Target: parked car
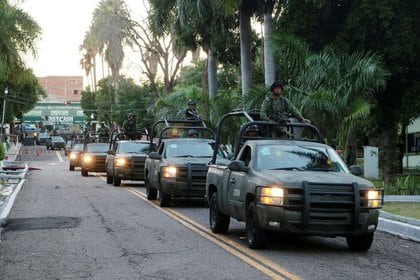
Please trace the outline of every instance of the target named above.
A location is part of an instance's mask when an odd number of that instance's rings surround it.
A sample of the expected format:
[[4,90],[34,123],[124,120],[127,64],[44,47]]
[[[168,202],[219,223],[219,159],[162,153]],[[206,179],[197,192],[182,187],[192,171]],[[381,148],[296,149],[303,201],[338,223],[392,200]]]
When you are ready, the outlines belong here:
[[76,168],[74,167],[81,167],[81,159],[83,151],[84,145],[83,143],[76,143],[72,148],[69,154],[69,170],[72,171]]
[[65,142],[63,138],[64,137],[58,136],[50,136],[46,141],[46,145],[47,149],[52,149],[50,150],[59,149],[65,149]]
[[36,141],[35,139],[37,145],[45,144],[48,138],[50,137],[48,132],[39,132],[36,137]]

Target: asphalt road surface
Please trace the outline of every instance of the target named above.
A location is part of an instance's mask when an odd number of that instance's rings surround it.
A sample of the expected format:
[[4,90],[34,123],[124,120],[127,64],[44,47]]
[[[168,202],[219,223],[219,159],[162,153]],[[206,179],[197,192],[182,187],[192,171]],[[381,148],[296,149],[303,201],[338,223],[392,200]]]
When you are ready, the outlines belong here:
[[330,238],[308,237],[303,238],[273,237],[268,248],[264,250],[249,250],[245,243],[245,224],[232,220],[229,232],[223,235],[212,234],[208,227],[208,210],[201,201],[175,200],[171,208],[160,208],[156,203],[145,200],[145,191],[141,182],[123,181],[122,188],[106,184],[105,173],[89,173],[89,177],[82,177],[78,168],[74,171],[69,171],[69,162],[62,151],[47,151],[44,147],[36,146],[22,149],[22,160],[39,169],[31,171],[9,217],[9,223],[5,228],[0,245],[0,279],[271,279],[420,279],[420,244],[377,231],[372,249],[365,253],[349,252],[344,238]]

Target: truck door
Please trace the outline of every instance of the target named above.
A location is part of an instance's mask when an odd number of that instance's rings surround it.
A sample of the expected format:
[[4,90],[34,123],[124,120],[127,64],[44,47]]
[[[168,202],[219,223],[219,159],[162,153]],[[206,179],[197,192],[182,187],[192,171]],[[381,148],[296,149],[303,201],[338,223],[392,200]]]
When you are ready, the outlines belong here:
[[[248,181],[249,176],[246,172],[238,171],[230,171],[229,177],[227,182],[228,200],[232,207],[236,209],[242,209],[245,201],[247,181]],[[238,157],[238,159],[244,162],[247,167],[250,163],[251,157],[251,149],[248,145],[242,149],[242,150]]]
[[[153,188],[157,188],[159,183],[160,162],[160,161],[156,159],[152,159],[149,167],[150,169],[150,175],[149,173],[150,183],[155,187]],[[163,156],[165,147],[165,143],[162,142],[158,148],[158,151],[159,155]]]

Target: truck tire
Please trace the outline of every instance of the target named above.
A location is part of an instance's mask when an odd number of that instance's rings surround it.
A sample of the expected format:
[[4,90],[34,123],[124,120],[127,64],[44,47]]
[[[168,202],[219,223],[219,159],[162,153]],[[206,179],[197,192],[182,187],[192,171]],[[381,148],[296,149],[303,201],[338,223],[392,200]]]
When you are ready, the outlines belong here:
[[159,203],[160,207],[166,207],[170,206],[171,202],[171,196],[160,189],[159,192]]
[[230,217],[220,212],[218,205],[217,198],[217,192],[214,192],[211,197],[210,201],[209,210],[209,219],[210,227],[213,233],[226,233],[229,227],[230,221]]
[[113,180],[113,185],[117,187],[121,185],[121,178],[117,177],[114,177]]
[[74,171],[75,167],[75,166],[71,164],[70,163],[69,168],[70,171]]
[[266,247],[267,243],[267,236],[265,232],[259,227],[258,223],[258,219],[256,211],[256,207],[254,202],[251,202],[247,209],[246,226],[246,234],[248,243],[248,247],[252,249],[262,249]]
[[147,199],[150,200],[156,200],[157,196],[157,190],[151,187],[150,184],[149,180],[146,176],[145,180],[145,184]]
[[81,171],[81,175],[84,177],[88,176],[88,171],[82,168]]
[[374,234],[372,233],[370,234],[358,236],[347,236],[346,238],[347,244],[350,250],[360,252],[364,252],[369,250],[373,242],[373,240]]
[[113,176],[112,176],[107,173],[107,184],[109,184],[113,183]]

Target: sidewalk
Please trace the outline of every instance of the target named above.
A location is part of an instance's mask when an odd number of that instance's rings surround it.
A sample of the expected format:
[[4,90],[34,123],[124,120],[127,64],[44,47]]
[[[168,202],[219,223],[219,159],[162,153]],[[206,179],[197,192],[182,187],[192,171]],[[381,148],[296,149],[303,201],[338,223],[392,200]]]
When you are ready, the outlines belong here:
[[[420,220],[388,213],[388,212],[381,210],[379,219],[378,230],[387,232],[401,237],[405,239],[414,240],[412,241],[420,242]],[[420,203],[420,196],[402,196],[391,195],[383,197],[385,202],[415,202]]]

